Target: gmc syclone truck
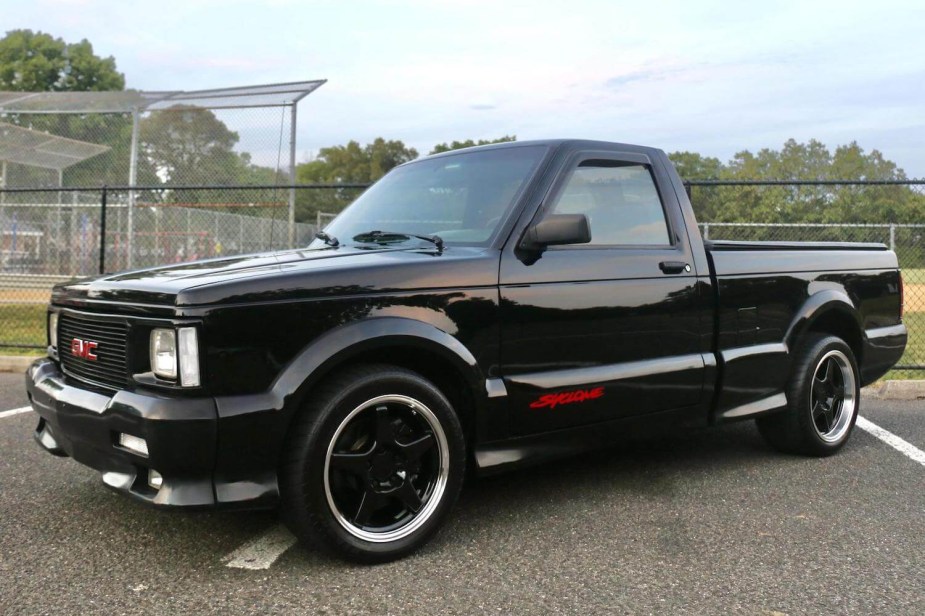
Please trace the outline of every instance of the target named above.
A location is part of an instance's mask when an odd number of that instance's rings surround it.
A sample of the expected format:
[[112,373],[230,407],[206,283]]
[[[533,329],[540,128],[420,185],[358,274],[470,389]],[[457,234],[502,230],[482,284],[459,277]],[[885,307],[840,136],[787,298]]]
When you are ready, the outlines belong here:
[[446,519],[458,495],[465,471],[492,472],[594,446],[651,424],[697,427],[753,418],[770,446],[813,457],[833,454],[849,439],[859,408],[860,387],[882,376],[902,356],[907,336],[902,319],[902,283],[895,254],[881,244],[704,242],[681,180],[662,150],[594,141],[552,140],[495,145],[439,154],[397,167],[363,194],[305,248],[125,272],[56,286],[48,315],[49,355],[27,370],[28,397],[40,418],[34,437],[46,449],[97,469],[107,485],[140,501],[163,507],[278,507],[296,536],[367,563],[399,557],[422,545]]

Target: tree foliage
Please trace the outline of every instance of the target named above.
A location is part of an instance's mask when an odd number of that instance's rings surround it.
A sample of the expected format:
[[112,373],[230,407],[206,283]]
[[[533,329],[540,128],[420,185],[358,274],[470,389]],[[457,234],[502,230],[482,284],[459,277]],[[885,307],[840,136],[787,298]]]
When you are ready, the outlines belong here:
[[[299,184],[335,183],[369,183],[377,180],[394,167],[417,158],[419,153],[399,140],[386,140],[381,137],[364,146],[356,141],[350,141],[345,145],[322,148],[314,160],[298,165],[296,175]],[[320,189],[298,191],[296,216],[300,220],[314,220],[317,212],[337,213],[361,193],[361,189]]]
[[[117,71],[114,57],[102,58],[94,54],[92,45],[86,40],[75,43],[69,43],[45,33],[28,30],[11,30],[0,41],[0,90],[23,91],[122,91],[125,84],[124,76]],[[110,146],[108,152],[68,168],[65,173],[65,184],[73,186],[124,183],[128,180],[128,154],[131,135],[131,117],[126,114],[89,114],[85,115],[57,114],[42,115],[14,114],[1,119],[18,125],[60,136]],[[58,181],[51,173],[31,168],[20,168],[12,171],[15,177],[11,184],[40,186]]]
[[679,175],[686,180],[714,180],[719,179],[723,171],[724,167],[723,163],[717,158],[711,157],[705,157],[698,153],[686,151],[670,153],[669,156]]
[[499,138],[490,140],[482,139],[476,141],[469,139],[462,141],[453,141],[450,143],[442,143],[435,145],[429,154],[435,154],[460,149],[477,146],[516,141],[516,135],[506,135]]
[[243,162],[233,149],[239,138],[238,134],[232,131],[209,110],[185,105],[176,105],[166,110],[153,113],[141,121],[140,134],[142,157],[155,174],[166,183],[191,185],[196,184],[232,184],[236,182]]
[[0,90],[21,91],[105,91],[122,90],[125,85],[124,75],[118,72],[114,57],[101,58],[94,54],[92,45],[85,39],[77,43],[66,43],[62,38],[55,38],[48,34],[25,29],[8,31],[4,38],[0,39]]
[[[274,169],[253,164],[249,153],[234,151],[240,135],[230,129],[210,110],[193,106],[178,105],[152,113],[140,122],[140,157],[138,171],[139,184],[154,185],[159,183],[184,186],[211,185],[230,186],[289,184],[288,174],[283,176]],[[283,202],[287,197],[281,193],[268,194],[266,190],[220,192],[213,189],[184,189],[170,191],[158,196],[167,201],[190,203],[218,203]]]
[[[925,198],[907,186],[868,186],[783,185],[775,186],[692,186],[692,202],[700,221],[717,222],[814,223],[903,223],[920,222],[925,216]],[[877,149],[867,152],[855,142],[839,146],[832,151],[815,139],[802,144],[790,138],[779,150],[764,148],[755,153],[745,150],[737,153],[726,163],[691,152],[676,152],[669,155],[680,175],[686,180],[824,180],[906,180],[906,175],[894,162],[887,160]]]
[[[140,123],[140,154],[137,171],[136,184],[147,185],[160,183],[187,184],[270,184],[278,180],[275,170],[254,165],[248,154],[233,151],[240,138],[209,110],[195,107],[177,107],[148,114]],[[117,91],[124,89],[125,77],[116,70],[115,59],[95,56],[90,42],[69,43],[40,32],[16,30],[8,33],[0,42],[0,89],[34,91]],[[68,168],[65,172],[65,186],[119,185],[128,183],[132,128],[132,115],[127,113],[109,114],[15,114],[2,119],[33,129],[68,138],[109,146],[109,151]],[[56,182],[57,178],[47,172],[16,165],[15,184],[36,186]],[[193,200],[210,199],[205,195],[188,193],[185,197]]]
[[380,137],[362,147],[357,141],[350,141],[345,145],[322,148],[314,160],[298,165],[297,176],[300,183],[326,183],[337,182],[341,183],[374,182],[394,167],[417,158],[418,152],[413,148],[409,148],[400,140],[386,140]]

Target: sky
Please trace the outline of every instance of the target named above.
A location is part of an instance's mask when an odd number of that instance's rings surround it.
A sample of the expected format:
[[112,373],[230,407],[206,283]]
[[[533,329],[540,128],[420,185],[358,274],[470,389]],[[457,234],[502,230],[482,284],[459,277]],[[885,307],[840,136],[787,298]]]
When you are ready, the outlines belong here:
[[71,42],[88,38],[98,55],[114,56],[131,89],[184,90],[325,78],[329,82],[299,104],[298,158],[307,159],[321,147],[376,138],[399,139],[425,153],[437,142],[516,135],[520,139],[576,137],[652,145],[669,151],[688,150],[728,160],[736,151],[779,147],[788,139],[819,139],[831,147],[856,141],[866,150],[878,149],[913,177],[925,177],[925,1],[759,2],[572,0],[545,1],[461,0],[328,1],[324,0],[168,0],[136,2],[91,0],[0,0],[0,32],[23,27],[43,31]]

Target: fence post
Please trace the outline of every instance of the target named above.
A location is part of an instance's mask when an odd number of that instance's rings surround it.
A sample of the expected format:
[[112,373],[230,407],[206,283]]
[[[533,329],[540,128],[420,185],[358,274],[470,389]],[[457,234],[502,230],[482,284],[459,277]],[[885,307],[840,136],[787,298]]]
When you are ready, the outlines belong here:
[[298,98],[291,105],[290,132],[290,151],[289,182],[291,186],[289,190],[288,217],[288,248],[295,248],[295,210],[296,192],[293,186],[296,181],[296,139],[297,117],[297,104]]
[[107,186],[103,185],[101,192],[101,199],[100,203],[101,207],[100,230],[99,233],[100,237],[99,256],[99,274],[105,274],[105,260],[106,238],[106,228],[107,192]]
[[705,240],[709,240],[709,223],[704,223],[703,228],[703,239]]
[[129,186],[128,199],[126,243],[127,247],[127,266],[130,270],[133,266],[134,238],[134,211],[136,200],[136,195],[134,187],[137,183],[137,167],[139,144],[140,118],[140,111],[138,107],[134,107],[132,114],[132,128],[130,149]]
[[895,235],[896,227],[895,223],[891,223],[890,226],[889,242],[890,250],[895,252]]
[[690,182],[691,181],[684,181],[683,183],[685,191],[690,202],[692,199],[692,186]]

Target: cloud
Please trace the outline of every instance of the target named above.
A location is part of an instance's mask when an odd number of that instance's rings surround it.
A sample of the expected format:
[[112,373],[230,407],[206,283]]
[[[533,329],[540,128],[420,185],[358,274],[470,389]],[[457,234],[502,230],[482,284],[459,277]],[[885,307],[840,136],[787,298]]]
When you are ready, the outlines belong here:
[[613,77],[607,80],[604,85],[609,88],[618,88],[639,82],[648,82],[667,79],[668,77],[681,73],[684,69],[674,68],[666,68],[664,69],[648,69],[636,71]]
[[921,105],[925,72],[924,3],[919,0],[887,0],[848,9],[836,1],[783,0],[772,6],[742,2],[731,11],[728,1],[652,3],[606,0],[566,3],[549,1],[433,0],[372,1],[361,4],[327,1],[273,0],[276,7],[240,0],[162,0],[154,11],[146,3],[89,2],[85,8],[55,6],[53,0],[0,1],[11,6],[10,20],[71,40],[90,39],[98,53],[115,56],[131,87],[146,89],[192,89],[328,77],[330,83],[300,105],[300,150],[380,136],[401,139],[422,150],[442,141],[516,134],[520,139],[566,136],[632,141],[724,157],[744,148],[777,147],[788,138],[818,137],[830,145],[858,139],[864,149],[878,148],[914,175],[925,175]]

